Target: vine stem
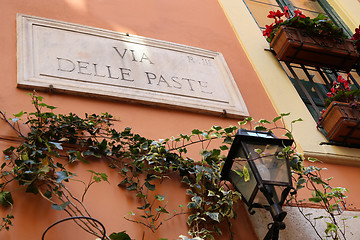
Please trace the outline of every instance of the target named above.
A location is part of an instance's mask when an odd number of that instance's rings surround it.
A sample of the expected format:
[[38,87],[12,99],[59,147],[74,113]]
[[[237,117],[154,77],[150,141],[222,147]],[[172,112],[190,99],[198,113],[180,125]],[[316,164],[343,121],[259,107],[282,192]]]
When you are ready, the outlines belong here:
[[[150,228],[153,233],[155,232],[151,226],[143,222],[130,219],[126,217],[123,218],[126,219],[128,221],[136,223],[141,224],[149,228]],[[163,224],[161,223],[160,223],[159,226]]]
[[[97,228],[99,227],[91,221],[82,219],[76,220],[78,219],[74,219],[74,222],[81,228],[85,231],[97,237],[101,237],[101,235],[94,231],[92,228],[93,227],[99,231],[101,233],[102,233],[101,229]],[[64,191],[61,191],[61,194],[69,201],[71,205],[68,206],[69,210],[65,209],[63,210],[71,217],[79,216],[87,217],[91,217],[91,216],[83,204],[81,204],[85,210],[87,214],[87,216],[81,212],[81,211],[69,198]],[[48,198],[44,195],[40,189],[38,191],[41,196],[48,201],[53,204],[57,204],[54,201]],[[66,202],[59,196],[60,195],[55,193],[54,195],[57,196],[58,199],[64,203]],[[73,199],[78,200],[72,196],[71,192],[64,186],[63,186],[68,192],[72,197]],[[80,222],[86,226],[86,229],[82,224],[81,226]],[[111,239],[107,236],[105,237],[109,240]],[[50,189],[52,188],[49,185]],[[91,226],[87,225],[90,224]]]
[[[87,229],[83,226],[76,220],[73,221],[81,228],[85,231],[97,237],[100,237],[100,235],[99,235],[95,232],[82,220],[79,220],[89,229]],[[70,207],[71,212],[68,210],[66,209],[63,210],[71,217],[77,216],[76,212],[72,209]],[[41,196],[48,201],[53,204],[57,204],[55,202],[45,196],[40,189],[38,191]],[[56,194],[55,195],[63,202],[65,202]],[[74,215],[71,213],[72,212],[76,215]],[[82,216],[84,216],[83,214]]]
[[3,111],[0,110],[0,113],[2,117],[2,121],[3,120],[10,125],[10,127],[18,133],[22,138],[27,138],[17,129],[16,129],[14,125],[9,122],[6,116]]
[[306,217],[306,216],[301,208],[299,203],[298,202],[296,196],[294,199],[296,203],[298,209],[301,214],[309,223],[312,227],[319,238],[320,239],[322,239],[322,237],[316,228],[316,226],[312,223],[310,219]]
[[[325,207],[324,208],[328,213],[330,216],[333,223],[337,226],[339,225],[338,224],[334,215],[330,210],[330,208],[327,202],[327,199],[324,199],[323,196],[320,195],[319,197],[321,198],[323,203]],[[339,230],[345,240],[346,238],[344,232],[338,227],[337,229]],[[314,185],[313,181],[310,181],[311,184],[315,191],[318,191],[315,185]],[[337,239],[337,237],[333,238],[336,239]],[[337,236],[337,233],[336,234]]]

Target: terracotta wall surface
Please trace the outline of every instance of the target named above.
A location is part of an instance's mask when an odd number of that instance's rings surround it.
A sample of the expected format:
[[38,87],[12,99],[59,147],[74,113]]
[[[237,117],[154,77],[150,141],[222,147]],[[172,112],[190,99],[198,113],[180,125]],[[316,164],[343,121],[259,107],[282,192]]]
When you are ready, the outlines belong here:
[[[172,1],[164,0],[133,1],[119,0],[11,0],[0,0],[1,6],[0,23],[0,50],[2,57],[0,58],[1,84],[3,90],[0,95],[0,109],[10,115],[21,110],[31,111],[30,97],[26,94],[29,90],[17,89],[16,84],[17,75],[16,58],[16,14],[20,13],[122,32],[198,47],[219,52],[223,54],[244,99],[251,116],[256,119],[263,118],[272,119],[276,113],[223,11],[216,0],[203,1],[199,0]],[[240,119],[232,119],[157,107],[153,107],[72,95],[41,92],[45,102],[58,107],[56,113],[74,112],[78,114],[108,112],[120,118],[119,128],[130,126],[136,132],[148,137],[158,139],[189,132],[194,128],[207,129],[213,125],[227,126],[236,124]],[[154,234],[137,224],[124,220],[124,216],[136,206],[133,197],[118,189],[119,177],[100,161],[87,166],[77,165],[73,168],[82,179],[88,179],[89,173],[85,171],[90,168],[109,174],[110,184],[104,183],[94,186],[85,201],[94,216],[106,225],[109,232],[126,230],[135,239],[157,239],[163,237],[176,240],[179,235],[187,233],[186,216],[175,218],[163,226]],[[14,196],[16,203],[14,210],[14,227],[8,232],[0,231],[0,240],[38,239],[47,226],[66,215],[51,209],[50,205],[37,196],[28,194],[24,196],[19,190]],[[47,239],[95,239],[92,237],[88,238],[71,223],[65,223],[51,232]],[[239,214],[243,216],[235,222],[234,230],[238,234],[236,239],[256,239],[245,210],[240,207]],[[187,199],[183,186],[172,181],[161,186],[168,197],[174,199],[173,204],[174,209],[179,204],[186,205]],[[15,136],[10,128],[1,122],[0,136]],[[9,146],[10,142],[0,142],[1,149]],[[82,184],[73,188],[81,190]]]

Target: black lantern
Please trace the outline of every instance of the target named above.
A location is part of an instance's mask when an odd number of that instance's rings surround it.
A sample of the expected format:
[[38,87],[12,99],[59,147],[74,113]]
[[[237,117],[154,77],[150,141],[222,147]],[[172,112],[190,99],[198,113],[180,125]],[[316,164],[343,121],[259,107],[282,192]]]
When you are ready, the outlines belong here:
[[222,178],[231,182],[234,186],[241,194],[248,207],[248,211],[252,214],[254,213],[253,208],[264,208],[270,212],[274,221],[268,233],[264,239],[278,239],[279,229],[284,229],[286,225],[282,222],[287,214],[281,208],[288,194],[292,188],[291,174],[290,170],[289,161],[282,153],[284,148],[292,145],[293,140],[287,139],[278,139],[272,134],[267,132],[251,131],[241,129],[236,135],[221,173]]

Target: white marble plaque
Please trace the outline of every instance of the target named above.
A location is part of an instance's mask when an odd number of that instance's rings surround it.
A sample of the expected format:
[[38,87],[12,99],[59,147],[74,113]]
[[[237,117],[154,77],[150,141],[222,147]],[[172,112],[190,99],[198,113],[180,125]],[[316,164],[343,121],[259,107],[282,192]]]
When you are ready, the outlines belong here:
[[224,114],[231,117],[247,116],[248,114],[245,104],[223,57],[221,53],[138,36],[129,36],[123,33],[30,16],[18,15],[17,23],[18,43],[18,87],[34,89],[43,89],[50,88],[54,91],[61,91],[71,93],[79,93],[107,97],[124,101],[138,102],[153,105],[158,105],[201,112]]

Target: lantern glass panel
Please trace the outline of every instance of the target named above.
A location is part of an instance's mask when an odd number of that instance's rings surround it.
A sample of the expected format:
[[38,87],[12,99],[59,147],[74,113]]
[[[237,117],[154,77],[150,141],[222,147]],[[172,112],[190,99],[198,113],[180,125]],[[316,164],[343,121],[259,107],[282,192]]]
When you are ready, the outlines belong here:
[[[249,202],[253,192],[256,187],[257,189],[257,182],[247,160],[248,159],[240,158],[235,158],[230,172],[229,175],[230,178],[232,183],[236,188],[242,195],[245,198],[246,202]],[[244,174],[244,167],[247,169],[249,174],[250,178],[249,180],[245,181]]]
[[[270,195],[271,198],[274,203],[278,203],[281,201],[281,197],[282,193],[285,188],[284,186],[269,185],[265,185],[265,188]],[[264,206],[268,206],[270,205],[269,202],[261,191],[259,190],[255,197],[253,202],[256,203],[258,203]]]
[[278,153],[282,151],[283,146],[275,145],[266,145],[246,143],[249,154],[248,158],[253,161],[259,173],[262,180],[271,182],[284,183],[286,184],[290,182],[287,166],[286,159],[278,157]]

